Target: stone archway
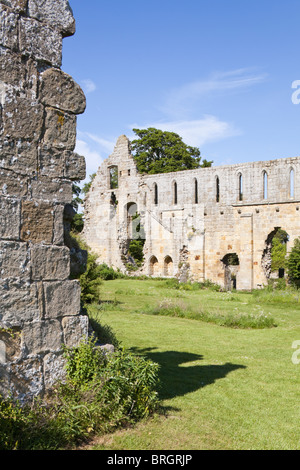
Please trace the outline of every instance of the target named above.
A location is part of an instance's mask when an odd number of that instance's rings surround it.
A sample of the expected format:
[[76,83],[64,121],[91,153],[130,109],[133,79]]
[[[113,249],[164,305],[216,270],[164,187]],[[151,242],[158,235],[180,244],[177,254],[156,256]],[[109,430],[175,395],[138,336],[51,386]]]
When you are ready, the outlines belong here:
[[289,239],[288,233],[280,227],[275,227],[273,231],[269,233],[265,242],[265,248],[263,252],[262,259],[262,266],[266,277],[268,281],[271,279],[285,278],[285,260],[287,248],[287,243]]
[[158,271],[159,267],[158,258],[157,260],[156,256],[151,256],[150,260],[149,261],[149,275],[152,276],[157,276],[159,275]]
[[168,276],[169,277],[173,275],[173,261],[171,257],[170,256],[166,256],[164,260],[164,276]]
[[225,255],[222,260],[221,260],[224,266],[224,287],[226,291],[232,290],[233,289],[237,289],[237,275],[239,268],[240,263],[238,255],[235,253],[230,253],[226,255]]

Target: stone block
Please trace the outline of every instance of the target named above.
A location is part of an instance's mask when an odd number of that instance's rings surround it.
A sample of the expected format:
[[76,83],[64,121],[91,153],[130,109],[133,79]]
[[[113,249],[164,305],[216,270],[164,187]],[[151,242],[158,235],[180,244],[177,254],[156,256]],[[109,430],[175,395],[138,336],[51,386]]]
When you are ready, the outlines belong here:
[[65,150],[74,150],[76,143],[76,125],[77,121],[76,116],[64,112],[53,108],[46,108],[45,131],[43,142],[46,146]]
[[65,177],[75,181],[81,181],[85,179],[86,177],[86,166],[85,157],[81,156],[76,153],[66,151],[65,154]]
[[61,282],[45,282],[44,285],[45,311],[45,318],[58,318],[60,317],[78,315],[80,312],[80,296],[81,290],[80,286],[79,281],[73,280]]
[[64,243],[64,224],[63,220],[64,214],[64,206],[62,205],[56,205],[54,209],[54,221],[53,240],[53,244],[56,245],[63,245]]
[[51,244],[53,237],[53,223],[54,217],[52,204],[44,202],[22,201],[21,208],[21,223],[20,238],[24,241],[30,241],[33,243],[40,243]]
[[79,346],[82,340],[87,340],[88,336],[89,328],[89,321],[87,316],[77,316],[75,317],[65,317],[62,319],[62,323],[64,339],[64,343],[67,347],[71,348]]
[[17,174],[12,171],[8,171],[0,168],[0,195],[14,197],[18,198],[27,196],[28,192],[28,178],[21,176]]
[[28,5],[28,13],[30,17],[35,18],[40,21],[45,22],[49,24],[54,28],[58,29],[62,33],[63,37],[70,36],[75,33],[75,20],[71,9],[68,0],[56,0],[54,3],[53,0],[29,0]]
[[3,105],[6,93],[3,93],[3,84],[6,84],[7,88],[11,87],[11,93],[8,94],[12,100],[17,91],[21,92],[23,97],[33,100],[37,99],[37,87],[39,74],[37,68],[37,63],[33,60],[29,58],[24,60],[18,53],[0,46],[0,80],[2,83],[2,97],[1,101]]
[[0,279],[13,278],[22,278],[29,279],[30,273],[30,256],[28,247],[26,243],[15,242],[5,241],[0,241]]
[[[7,279],[1,280],[0,278],[0,326],[3,327],[9,328],[23,325],[24,323],[33,321],[39,319],[41,314],[38,300],[38,289],[36,283],[31,283],[27,281],[19,279]],[[41,299],[40,304],[42,304]]]
[[57,351],[61,350],[61,347],[63,339],[61,324],[58,320],[53,320],[49,321],[42,321],[34,322],[25,325],[22,331],[22,348],[26,350],[29,355],[36,355],[45,352]]
[[39,150],[38,162],[40,175],[45,176],[52,178],[63,178],[65,169],[65,160],[64,151],[60,150],[53,149],[46,147],[41,147]]
[[22,140],[22,139],[17,140],[9,139],[2,139],[0,142],[0,168],[14,171],[16,174],[27,175],[33,175],[37,173],[38,167],[37,150],[36,146],[31,142]]
[[26,77],[26,68],[22,61],[20,55],[10,50],[0,46],[0,80],[4,83],[15,87],[20,89],[20,83],[24,82]]
[[65,180],[52,180],[46,177],[42,176],[31,181],[31,190],[32,198],[36,200],[41,200],[53,202],[67,204],[72,202],[73,195],[72,190],[72,182]]
[[68,278],[70,274],[70,253],[68,247],[60,247],[37,245],[31,247],[31,258],[32,280],[64,280]]
[[41,136],[43,126],[44,112],[43,106],[35,100],[16,97],[12,100],[5,99],[3,106],[3,136],[10,139],[19,139],[33,141],[38,141]]
[[62,36],[60,32],[46,24],[41,25],[39,21],[29,18],[20,18],[20,50],[23,55],[32,57],[40,61],[44,61],[55,67],[60,67],[62,60]]
[[80,86],[74,81],[72,77],[60,70],[52,68],[47,70],[41,75],[40,82],[40,97],[41,101],[44,105],[75,114],[81,114],[85,111],[86,105],[86,98]]
[[9,239],[18,240],[20,233],[20,202],[15,199],[0,197],[0,239]]
[[18,17],[13,10],[7,7],[0,3],[0,15],[1,19],[0,26],[0,45],[10,49],[16,50],[18,46],[18,30],[17,25]]

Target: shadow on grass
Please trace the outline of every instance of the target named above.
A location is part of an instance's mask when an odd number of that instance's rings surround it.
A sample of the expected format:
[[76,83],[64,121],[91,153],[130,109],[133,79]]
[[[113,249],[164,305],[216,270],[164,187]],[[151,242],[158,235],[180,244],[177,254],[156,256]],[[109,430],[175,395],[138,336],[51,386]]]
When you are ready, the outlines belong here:
[[181,365],[202,360],[204,356],[186,352],[170,351],[156,352],[154,348],[147,348],[143,349],[137,348],[130,348],[134,354],[141,355],[160,365],[159,377],[161,385],[159,391],[159,395],[161,400],[170,399],[190,393],[214,383],[218,380],[226,377],[229,373],[239,369],[245,369],[246,366],[237,364],[227,363],[220,365],[197,365],[183,366]]

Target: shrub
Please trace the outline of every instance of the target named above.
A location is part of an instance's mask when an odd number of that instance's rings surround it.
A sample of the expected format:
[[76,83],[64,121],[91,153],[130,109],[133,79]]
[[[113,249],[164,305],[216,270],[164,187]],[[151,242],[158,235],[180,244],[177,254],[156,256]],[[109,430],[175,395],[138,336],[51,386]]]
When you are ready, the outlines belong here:
[[83,439],[110,431],[125,424],[134,422],[147,416],[155,411],[158,405],[158,395],[155,389],[158,384],[158,365],[141,357],[135,356],[124,350],[119,350],[115,353],[105,354],[102,350],[95,347],[95,341],[91,339],[87,342],[82,342],[77,349],[65,348],[66,368],[67,373],[65,381],[59,384],[43,401],[37,400],[32,404],[23,407],[9,400],[0,399],[0,450],[53,450],[67,448],[75,445]]
[[104,263],[103,262],[100,266],[99,264],[99,274],[102,280],[113,280],[124,277],[123,276],[122,273],[118,271],[116,271],[111,267]]
[[101,269],[97,262],[97,255],[94,254],[88,251],[86,271],[80,275],[79,279],[81,288],[81,299],[83,304],[89,304],[95,302],[99,302],[100,298],[100,289],[102,284],[101,273]]

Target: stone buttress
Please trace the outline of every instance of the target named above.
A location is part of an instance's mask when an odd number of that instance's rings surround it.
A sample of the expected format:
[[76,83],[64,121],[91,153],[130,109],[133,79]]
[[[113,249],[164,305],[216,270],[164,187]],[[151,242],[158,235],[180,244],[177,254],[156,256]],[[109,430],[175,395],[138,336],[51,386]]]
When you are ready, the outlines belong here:
[[62,351],[62,344],[71,347],[76,346],[88,333],[88,318],[81,314],[79,281],[70,279],[70,252],[64,241],[64,210],[72,202],[72,182],[85,179],[85,159],[74,153],[76,137],[76,115],[83,113],[86,106],[85,97],[81,89],[70,76],[61,71],[63,38],[75,34],[75,22],[68,0],[1,0],[0,5],[0,247],[0,392],[23,400],[41,394],[64,374]]

